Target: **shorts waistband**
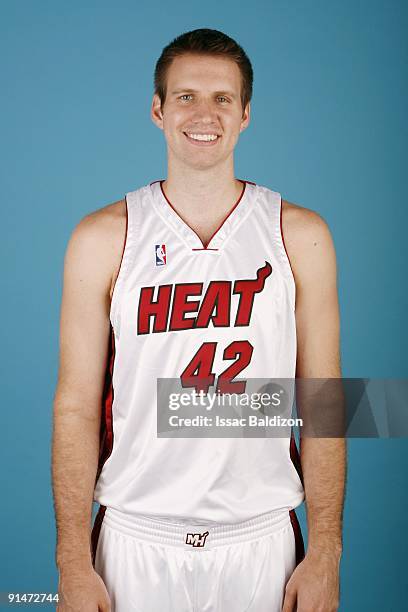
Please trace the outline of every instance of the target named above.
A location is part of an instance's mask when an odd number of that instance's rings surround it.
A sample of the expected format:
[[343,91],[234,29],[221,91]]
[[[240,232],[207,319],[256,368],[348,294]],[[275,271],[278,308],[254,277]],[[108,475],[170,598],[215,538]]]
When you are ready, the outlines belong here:
[[126,514],[108,506],[104,514],[103,523],[112,528],[126,534],[148,542],[155,542],[191,550],[208,550],[218,547],[256,539],[278,531],[291,523],[289,510],[281,510],[273,511],[239,523],[231,524],[201,524],[196,521],[185,524],[166,522],[143,516]]

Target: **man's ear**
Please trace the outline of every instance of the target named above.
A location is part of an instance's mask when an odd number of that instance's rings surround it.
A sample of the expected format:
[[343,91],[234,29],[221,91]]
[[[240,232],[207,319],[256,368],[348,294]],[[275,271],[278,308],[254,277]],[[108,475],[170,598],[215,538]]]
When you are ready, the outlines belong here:
[[154,93],[151,108],[151,118],[154,124],[158,127],[163,130],[163,119],[161,101],[158,95]]
[[250,102],[248,102],[244,110],[241,121],[240,132],[241,132],[247,128],[249,124],[250,120]]

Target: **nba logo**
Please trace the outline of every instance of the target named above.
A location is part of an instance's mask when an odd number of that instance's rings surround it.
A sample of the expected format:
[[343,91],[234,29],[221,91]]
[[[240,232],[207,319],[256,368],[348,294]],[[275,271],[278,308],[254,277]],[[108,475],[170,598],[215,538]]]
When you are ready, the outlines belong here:
[[157,266],[161,266],[166,264],[166,248],[165,244],[160,244],[155,246],[156,267]]

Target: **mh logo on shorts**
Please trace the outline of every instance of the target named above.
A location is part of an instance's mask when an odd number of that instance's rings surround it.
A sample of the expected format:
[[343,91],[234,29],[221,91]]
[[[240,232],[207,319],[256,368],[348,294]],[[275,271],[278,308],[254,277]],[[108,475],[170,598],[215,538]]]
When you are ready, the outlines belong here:
[[209,534],[209,532],[207,531],[201,534],[199,533],[187,533],[186,538],[186,544],[190,544],[194,547],[203,547],[205,544],[206,539]]
[[159,266],[166,265],[166,245],[164,244],[157,244],[156,243],[155,248],[156,266]]

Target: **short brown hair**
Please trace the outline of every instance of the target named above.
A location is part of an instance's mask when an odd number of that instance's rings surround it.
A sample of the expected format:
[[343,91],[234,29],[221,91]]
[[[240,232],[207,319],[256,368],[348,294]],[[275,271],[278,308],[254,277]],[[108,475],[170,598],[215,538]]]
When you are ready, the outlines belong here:
[[253,84],[253,71],[251,63],[243,48],[234,40],[219,30],[203,28],[181,34],[177,37],[164,48],[156,64],[154,75],[154,92],[159,96],[162,106],[166,98],[166,78],[168,69],[175,58],[188,53],[204,54],[227,57],[236,62],[241,72],[241,100],[243,111],[246,107],[247,103],[251,100]]

